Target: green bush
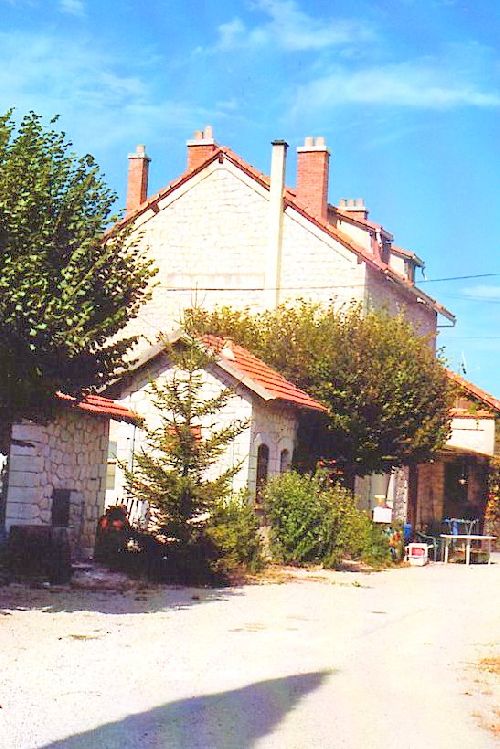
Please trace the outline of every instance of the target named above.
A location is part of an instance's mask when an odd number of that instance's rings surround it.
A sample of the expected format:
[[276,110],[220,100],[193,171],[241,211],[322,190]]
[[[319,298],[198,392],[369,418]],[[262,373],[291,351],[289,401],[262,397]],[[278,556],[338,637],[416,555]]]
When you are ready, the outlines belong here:
[[347,557],[379,564],[390,561],[388,540],[372,522],[367,514],[356,507],[353,494],[339,485],[328,485],[321,474],[312,476],[289,472],[273,478],[267,485],[264,495],[266,514],[271,527],[271,551],[276,560],[287,563],[299,563],[318,562],[330,567],[338,565],[343,557]]
[[253,509],[246,501],[245,496],[239,495],[219,504],[212,514],[206,533],[217,550],[217,558],[212,564],[214,571],[220,575],[224,575],[238,569],[244,568],[249,571],[256,572],[264,566],[262,551],[262,543],[258,520]]

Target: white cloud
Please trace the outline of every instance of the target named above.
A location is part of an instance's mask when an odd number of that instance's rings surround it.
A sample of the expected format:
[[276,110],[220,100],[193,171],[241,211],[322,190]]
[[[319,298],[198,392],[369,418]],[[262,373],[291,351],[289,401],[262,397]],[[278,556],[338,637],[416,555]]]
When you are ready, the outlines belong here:
[[60,0],[60,7],[61,11],[66,13],[80,17],[85,16],[85,5],[84,0]]
[[356,45],[374,36],[373,31],[357,19],[347,20],[328,18],[316,18],[301,10],[295,0],[256,0],[251,7],[267,16],[263,23],[247,26],[237,17],[219,26],[216,49],[223,50],[246,47],[259,47],[274,46],[292,52],[321,50],[329,48]]
[[0,114],[14,106],[19,117],[31,109],[46,117],[61,114],[61,125],[81,147],[92,151],[112,146],[117,140],[135,142],[148,137],[160,127],[177,132],[195,129],[201,121],[207,121],[211,118],[206,111],[188,101],[172,100],[156,90],[149,75],[127,74],[125,62],[110,54],[98,51],[92,41],[61,39],[47,34],[22,32],[8,34],[0,32]]
[[465,70],[451,70],[438,59],[423,59],[353,70],[347,67],[337,67],[325,75],[300,87],[296,94],[293,110],[296,115],[303,109],[326,110],[348,104],[361,104],[383,106],[414,107],[440,109],[464,106],[483,107],[500,107],[500,91],[484,86]]
[[488,301],[496,301],[500,302],[500,285],[479,284],[471,287],[465,288],[462,292],[468,297]]

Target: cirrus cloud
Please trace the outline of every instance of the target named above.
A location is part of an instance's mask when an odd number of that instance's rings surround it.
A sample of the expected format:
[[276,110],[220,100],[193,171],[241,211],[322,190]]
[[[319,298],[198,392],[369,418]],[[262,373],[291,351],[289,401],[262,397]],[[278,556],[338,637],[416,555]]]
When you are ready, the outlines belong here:
[[478,107],[500,107],[500,90],[484,84],[466,70],[454,70],[452,74],[442,60],[424,58],[392,64],[373,66],[355,70],[338,66],[331,70],[327,74],[299,87],[296,93],[293,108],[295,115],[303,109],[324,110],[332,109],[342,105],[354,104],[441,109],[465,106]]

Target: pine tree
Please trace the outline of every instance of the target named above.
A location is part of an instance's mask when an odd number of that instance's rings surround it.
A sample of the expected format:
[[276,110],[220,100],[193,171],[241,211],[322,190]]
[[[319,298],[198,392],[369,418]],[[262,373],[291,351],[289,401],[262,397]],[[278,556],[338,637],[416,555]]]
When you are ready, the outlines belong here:
[[248,426],[246,422],[237,420],[226,426],[220,427],[220,412],[235,394],[227,387],[215,394],[207,394],[205,384],[205,369],[213,363],[213,357],[196,338],[186,336],[178,347],[168,352],[172,366],[172,376],[163,382],[150,382],[153,403],[159,412],[160,424],[156,429],[145,427],[146,445],[135,458],[133,472],[126,471],[127,491],[136,498],[148,502],[164,535],[184,547],[199,541],[210,519],[210,514],[230,494],[231,480],[240,468],[238,463],[215,475],[215,465],[234,438]]

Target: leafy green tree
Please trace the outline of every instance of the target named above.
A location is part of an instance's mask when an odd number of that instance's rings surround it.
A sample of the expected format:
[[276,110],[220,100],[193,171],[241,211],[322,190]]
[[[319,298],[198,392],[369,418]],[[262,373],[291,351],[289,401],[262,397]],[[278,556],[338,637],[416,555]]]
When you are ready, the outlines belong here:
[[140,255],[125,231],[112,233],[103,243],[105,229],[112,219],[111,209],[116,197],[106,186],[91,155],[76,158],[64,134],[44,128],[40,117],[33,112],[25,116],[17,130],[10,113],[0,118],[0,423],[8,423],[22,417],[32,417],[49,409],[56,390],[77,395],[84,389],[105,383],[123,363],[123,356],[133,341],[119,339],[118,334],[137,313],[153,272],[150,262]]
[[246,422],[236,420],[225,426],[220,427],[220,412],[235,393],[226,387],[214,394],[208,394],[204,382],[204,370],[212,361],[210,354],[193,338],[186,336],[183,345],[169,351],[169,357],[173,365],[171,376],[163,381],[150,383],[153,402],[158,412],[160,424],[157,428],[145,426],[146,440],[145,447],[135,457],[133,471],[126,471],[127,491],[139,500],[147,501],[154,511],[155,521],[167,538],[175,540],[183,547],[196,544],[210,521],[210,516],[231,492],[231,480],[240,468],[239,464],[231,465],[217,474],[215,465],[236,436],[246,428]]
[[307,416],[303,417],[301,434],[311,463],[319,457],[336,459],[349,475],[362,475],[413,462],[425,462],[445,442],[449,433],[449,409],[452,404],[449,381],[442,363],[434,354],[425,337],[417,336],[411,324],[402,314],[394,316],[383,310],[363,312],[358,305],[340,311],[302,300],[295,306],[283,305],[255,316],[248,310],[238,311],[223,307],[210,313],[196,308],[188,313],[189,322],[200,330],[232,337],[324,403],[328,409],[328,415],[322,418]]

